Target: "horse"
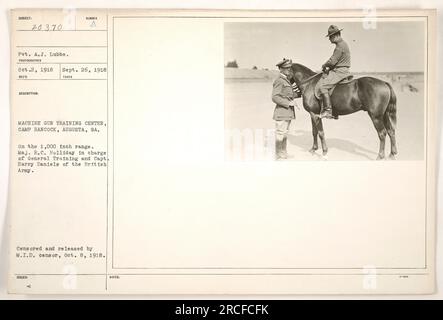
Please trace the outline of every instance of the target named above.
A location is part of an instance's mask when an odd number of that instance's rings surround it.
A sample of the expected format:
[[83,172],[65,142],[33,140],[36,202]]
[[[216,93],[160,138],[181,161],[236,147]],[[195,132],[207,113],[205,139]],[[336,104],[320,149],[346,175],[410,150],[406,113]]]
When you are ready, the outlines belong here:
[[[367,112],[378,134],[380,142],[377,160],[385,159],[385,145],[386,135],[389,135],[391,146],[390,159],[395,159],[397,151],[395,132],[397,119],[396,95],[392,87],[389,83],[373,77],[361,77],[342,84],[337,84],[334,89],[331,96],[332,111],[334,117],[351,114],[361,110]],[[307,67],[297,63],[293,63],[291,68],[292,72],[292,78],[291,82],[295,82],[302,94],[303,107],[309,113],[311,117],[313,140],[313,145],[309,152],[314,153],[318,148],[318,136],[320,136],[323,157],[326,158],[328,152],[328,148],[326,143],[322,120],[319,115],[321,111],[321,103],[315,96],[314,88],[323,73],[316,73]]]

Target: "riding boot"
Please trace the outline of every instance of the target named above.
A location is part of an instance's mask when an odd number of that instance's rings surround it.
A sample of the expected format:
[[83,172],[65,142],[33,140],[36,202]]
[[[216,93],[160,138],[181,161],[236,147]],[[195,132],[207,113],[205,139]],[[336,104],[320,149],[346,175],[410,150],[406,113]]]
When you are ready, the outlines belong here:
[[286,159],[287,157],[287,138],[286,135],[283,139],[282,144],[282,154]]
[[278,160],[279,160],[281,145],[281,141],[277,140],[275,140],[275,159]]
[[331,101],[330,98],[329,93],[322,93],[321,96],[322,96],[323,104],[323,109],[320,115],[320,118],[324,118],[331,119],[333,118],[332,111]]
[[285,155],[283,151],[283,141],[279,140],[276,140],[275,151],[276,160],[279,160],[286,159]]
[[289,138],[285,137],[284,138],[282,144],[282,154],[283,154],[285,159],[287,159],[287,158],[292,156],[288,155],[287,148],[287,139]]

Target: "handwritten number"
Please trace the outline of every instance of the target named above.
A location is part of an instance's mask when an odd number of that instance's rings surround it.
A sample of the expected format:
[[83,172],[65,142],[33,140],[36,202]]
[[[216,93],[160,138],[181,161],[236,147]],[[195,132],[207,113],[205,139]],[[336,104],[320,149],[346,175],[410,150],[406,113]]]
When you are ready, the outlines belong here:
[[32,27],[31,31],[60,31],[63,29],[63,25],[61,24],[45,24],[44,26],[41,24],[34,24]]

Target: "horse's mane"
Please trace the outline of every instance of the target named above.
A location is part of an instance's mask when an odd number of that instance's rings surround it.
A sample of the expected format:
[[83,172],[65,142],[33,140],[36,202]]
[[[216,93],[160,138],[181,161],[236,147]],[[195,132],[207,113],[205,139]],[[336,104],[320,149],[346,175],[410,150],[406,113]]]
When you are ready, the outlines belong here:
[[293,63],[292,67],[293,69],[295,68],[299,70],[304,74],[308,76],[311,76],[315,74],[317,72],[315,72],[309,68],[303,65],[297,63]]

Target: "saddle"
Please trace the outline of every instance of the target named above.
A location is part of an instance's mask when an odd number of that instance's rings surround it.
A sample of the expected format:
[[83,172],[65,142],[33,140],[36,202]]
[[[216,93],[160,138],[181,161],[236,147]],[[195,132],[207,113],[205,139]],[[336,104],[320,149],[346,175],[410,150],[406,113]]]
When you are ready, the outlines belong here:
[[329,93],[331,96],[334,90],[337,85],[346,84],[350,83],[350,81],[351,83],[354,77],[353,75],[349,75],[338,82],[330,89]]
[[350,75],[346,77],[339,81],[336,85],[339,84],[344,84],[348,83],[352,81],[354,77],[353,75]]
[[[350,75],[342,79],[333,86],[329,91],[329,96],[331,97],[333,93],[333,92],[337,85],[347,84],[353,81],[354,76],[352,75]],[[333,118],[337,120],[338,119],[338,115],[335,112],[333,104],[332,106],[332,112]],[[321,108],[322,109],[323,109],[323,105],[321,97],[320,99],[315,93],[315,96],[319,101]],[[332,101],[331,102],[332,104]]]

